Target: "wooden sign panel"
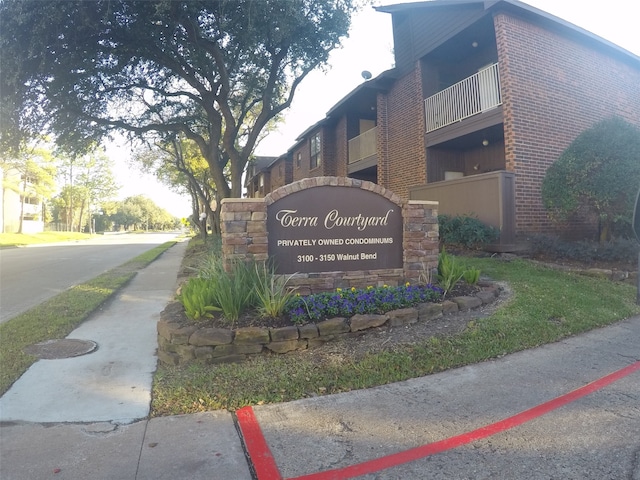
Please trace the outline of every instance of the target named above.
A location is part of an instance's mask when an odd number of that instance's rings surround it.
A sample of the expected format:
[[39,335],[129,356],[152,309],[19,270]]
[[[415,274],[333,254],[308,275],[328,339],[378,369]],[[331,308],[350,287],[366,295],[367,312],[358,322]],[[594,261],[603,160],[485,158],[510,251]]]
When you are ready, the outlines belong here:
[[268,206],[267,211],[268,249],[270,259],[274,264],[276,272],[282,274],[403,268],[402,232],[403,228],[401,207],[379,194],[355,187],[339,186],[320,186],[310,188],[288,195]]

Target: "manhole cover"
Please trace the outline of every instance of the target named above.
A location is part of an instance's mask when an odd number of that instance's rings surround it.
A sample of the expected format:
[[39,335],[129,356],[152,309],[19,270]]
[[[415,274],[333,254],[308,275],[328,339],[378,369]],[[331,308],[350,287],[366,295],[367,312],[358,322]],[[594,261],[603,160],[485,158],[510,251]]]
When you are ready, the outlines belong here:
[[39,343],[29,346],[24,349],[25,353],[39,357],[41,359],[60,359],[74,357],[83,355],[96,351],[97,345],[94,341],[75,339],[55,339]]

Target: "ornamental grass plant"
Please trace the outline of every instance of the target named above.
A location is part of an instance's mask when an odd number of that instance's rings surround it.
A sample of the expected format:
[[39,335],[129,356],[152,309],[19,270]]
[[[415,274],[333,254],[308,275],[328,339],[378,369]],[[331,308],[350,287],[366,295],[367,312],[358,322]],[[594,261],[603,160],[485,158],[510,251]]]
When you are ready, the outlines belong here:
[[260,316],[264,318],[269,317],[274,318],[283,316],[290,301],[295,296],[295,289],[287,286],[288,278],[274,273],[273,268],[270,268],[265,262],[260,265],[255,264],[256,274],[255,278],[256,280],[255,290],[256,298],[256,308]]

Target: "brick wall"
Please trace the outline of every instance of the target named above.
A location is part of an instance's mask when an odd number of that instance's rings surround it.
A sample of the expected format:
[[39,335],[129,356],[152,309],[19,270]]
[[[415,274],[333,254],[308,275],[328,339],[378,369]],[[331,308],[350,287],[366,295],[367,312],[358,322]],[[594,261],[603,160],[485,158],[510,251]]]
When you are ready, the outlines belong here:
[[274,190],[291,182],[292,175],[292,166],[290,161],[288,161],[286,157],[282,157],[273,164],[270,170],[270,191]]
[[403,225],[403,268],[389,269],[311,273],[294,275],[289,281],[289,285],[298,287],[300,293],[305,294],[350,287],[363,288],[370,285],[398,285],[408,281],[414,283],[418,282],[423,274],[437,267],[439,234],[438,236],[437,202],[423,201],[404,201],[397,195],[377,184],[370,182],[343,177],[318,177],[304,179],[277,189],[263,199],[223,199],[221,203],[221,229],[223,262],[228,270],[234,261],[252,261],[263,262],[268,260],[267,206],[279,199],[303,189],[329,185],[338,185],[364,189],[381,195],[402,207]]
[[342,116],[336,125],[335,130],[335,136],[336,170],[335,175],[342,177],[347,177],[348,152],[347,120],[345,116]]
[[337,168],[337,155],[336,133],[335,129],[328,126],[322,127],[322,141],[321,145],[322,151],[322,161],[321,172],[319,172],[317,176],[336,176]]
[[[310,163],[310,148],[309,141],[307,138],[306,140],[296,145],[296,146],[293,152],[293,175],[292,179],[294,182],[311,176]],[[298,157],[300,160],[298,163]]]
[[[336,145],[336,132],[330,127],[325,125],[308,133],[305,137],[304,140],[297,144],[293,152],[293,164],[292,181],[297,181],[306,178],[328,176],[332,176],[336,175],[337,168]],[[321,164],[316,168],[310,169],[310,156],[311,154],[310,139],[320,131],[321,139]],[[298,154],[300,154],[300,167],[297,166],[297,162]]]
[[386,96],[378,101],[378,146],[384,148],[378,151],[383,153],[379,159],[378,168],[378,179],[381,184],[393,191],[403,198],[408,198],[408,187],[426,183],[426,151],[424,143],[425,122],[419,63],[416,63],[416,68],[408,74],[396,82]]
[[[544,29],[519,18],[498,14],[494,20],[496,32],[503,100],[505,141],[506,168],[516,174],[516,233],[553,232],[556,228],[550,222],[542,205],[540,189],[546,170],[580,133],[600,120],[616,114],[640,126],[640,70],[584,44],[582,40]],[[575,232],[595,234],[596,225],[577,221],[571,228]]]

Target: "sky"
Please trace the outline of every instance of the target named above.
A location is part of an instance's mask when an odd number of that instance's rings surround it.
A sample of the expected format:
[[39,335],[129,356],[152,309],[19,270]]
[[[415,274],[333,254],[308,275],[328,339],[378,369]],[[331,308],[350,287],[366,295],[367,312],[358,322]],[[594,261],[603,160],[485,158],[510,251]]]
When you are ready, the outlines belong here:
[[[256,148],[256,155],[278,156],[284,153],[295,143],[295,139],[306,129],[324,118],[327,111],[363,81],[362,72],[367,70],[374,77],[393,66],[391,16],[368,7],[353,17],[349,37],[344,40],[341,47],[331,53],[326,71],[316,71],[307,76],[297,89],[292,106],[285,112],[284,119],[277,131],[269,134]],[[640,34],[638,30],[638,0],[528,0],[525,3],[572,23],[640,56]],[[159,185],[152,176],[139,174],[134,170],[116,169],[117,180],[123,187],[121,194],[122,198],[133,195],[144,194],[151,198],[159,206],[180,217],[187,216],[191,213],[189,199],[168,192],[166,187]],[[126,149],[117,149],[118,166],[125,164],[128,153]],[[374,5],[387,5],[406,2],[396,0],[376,0]]]

